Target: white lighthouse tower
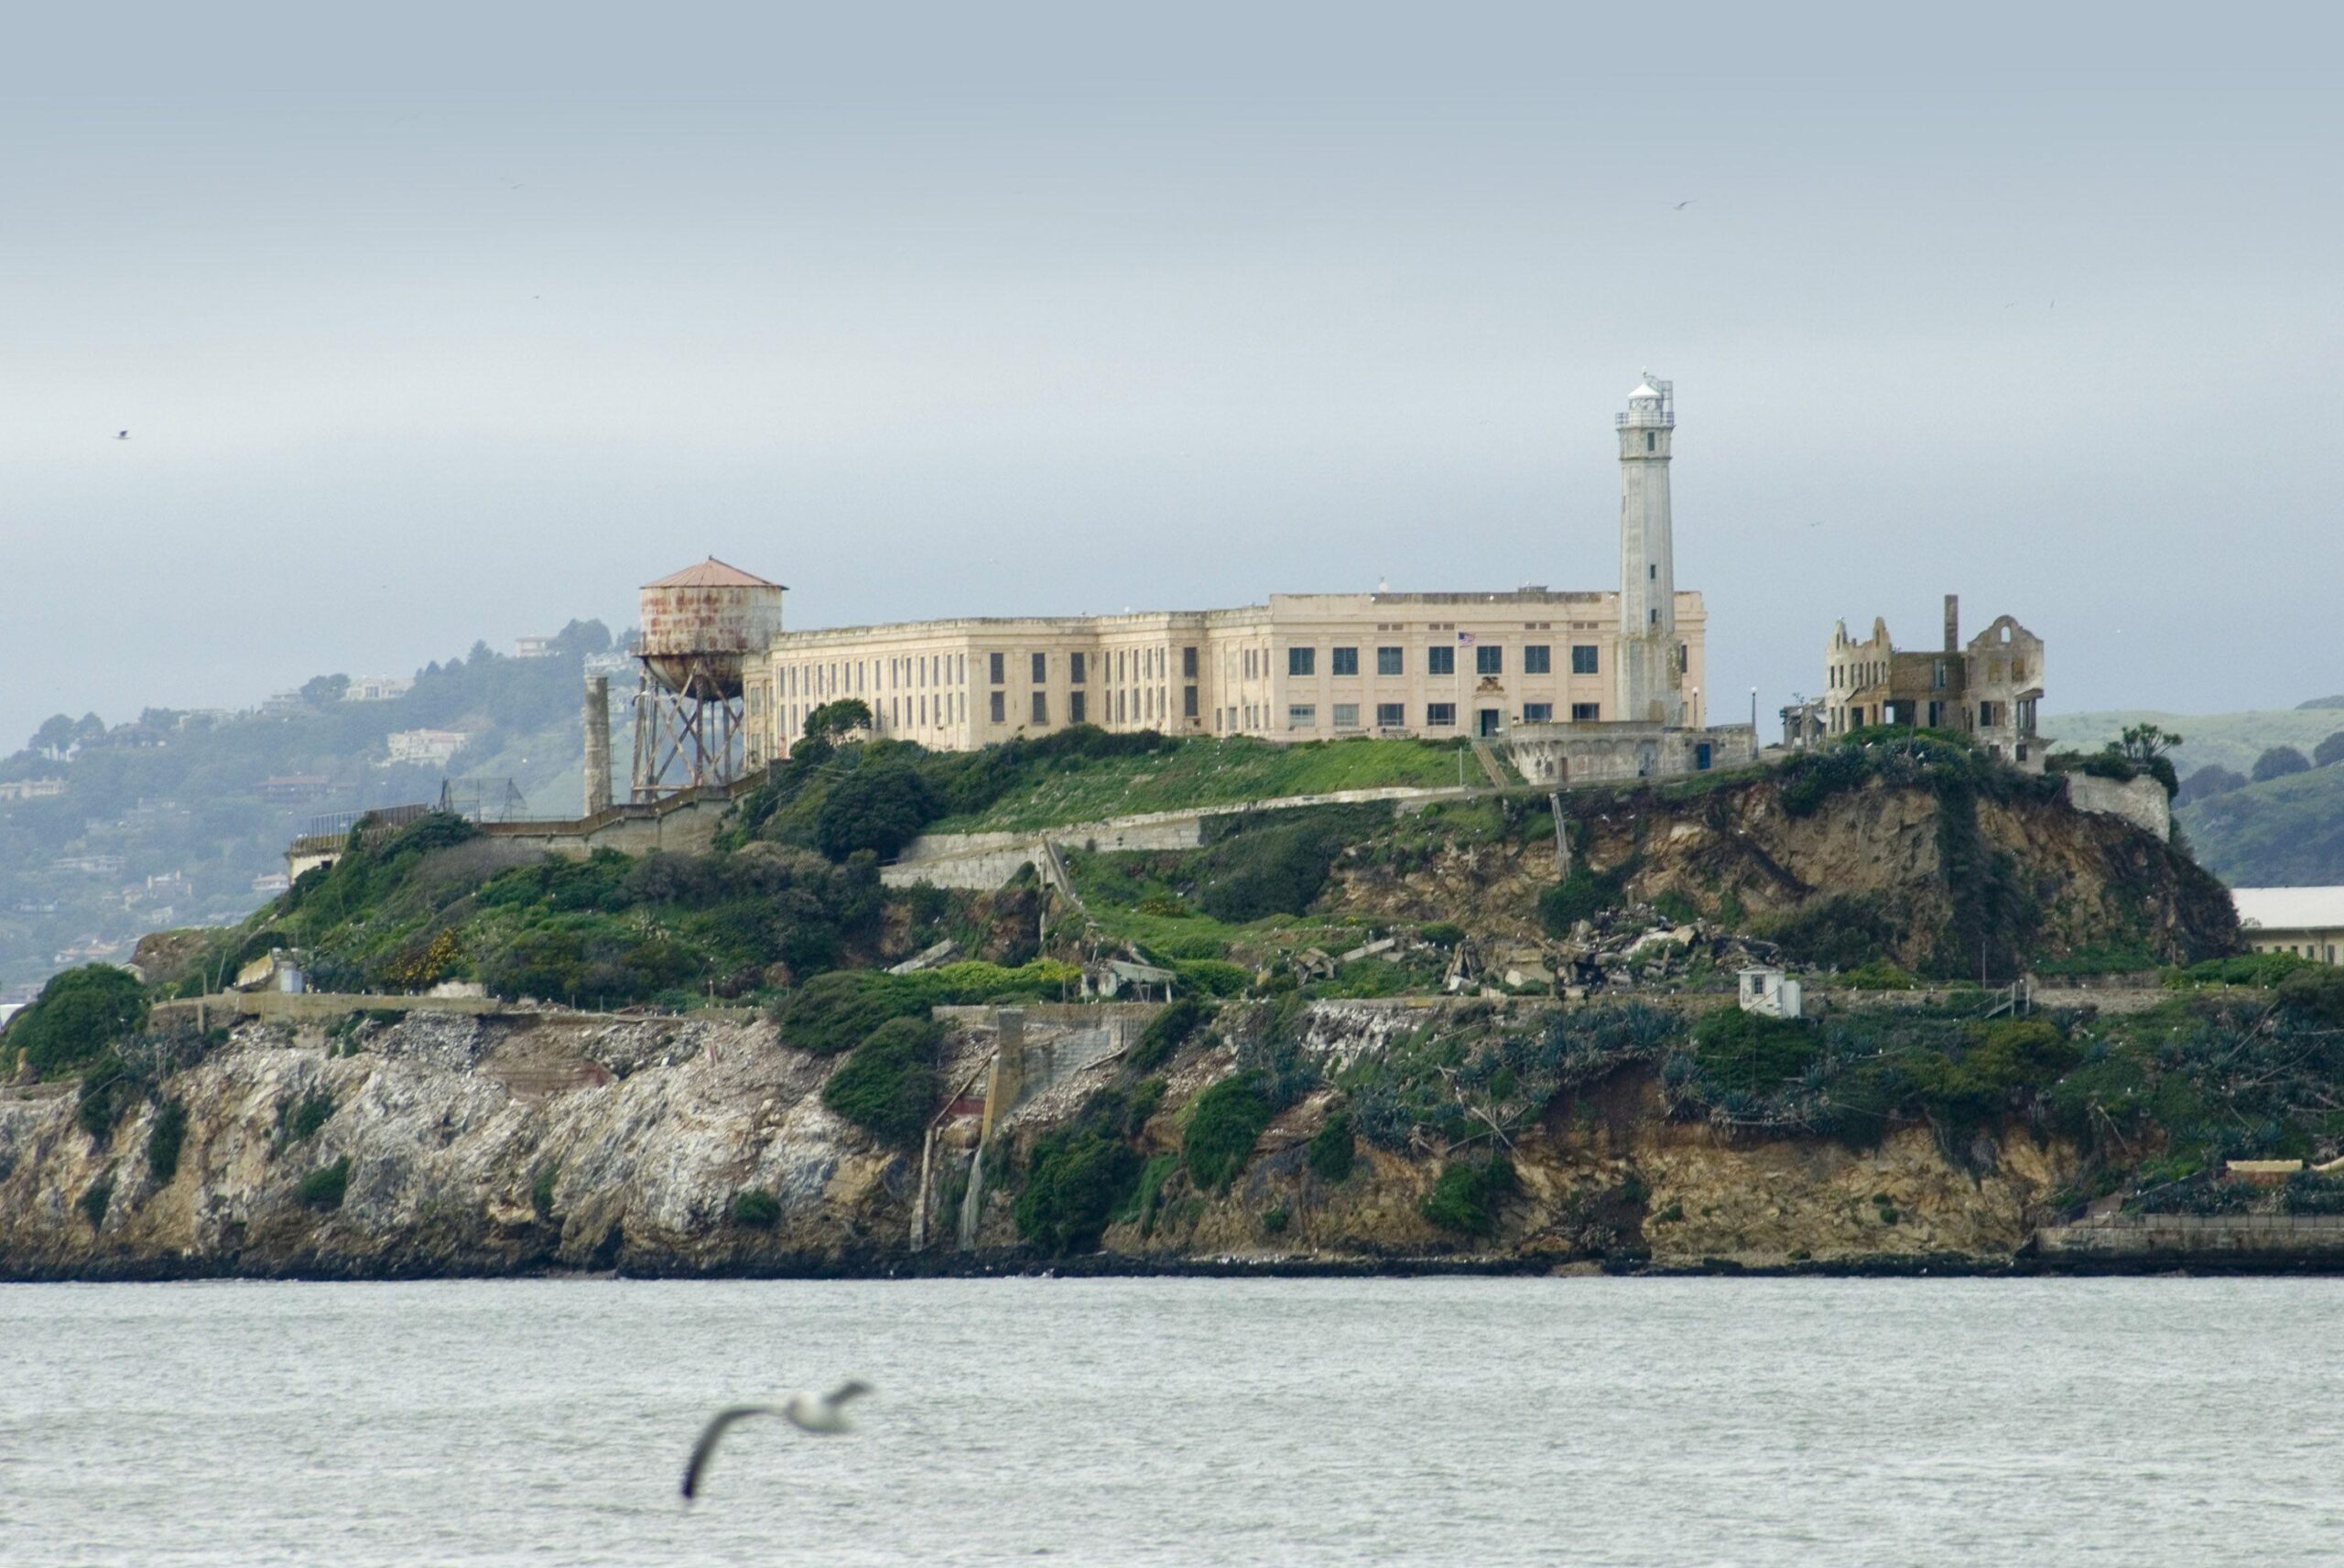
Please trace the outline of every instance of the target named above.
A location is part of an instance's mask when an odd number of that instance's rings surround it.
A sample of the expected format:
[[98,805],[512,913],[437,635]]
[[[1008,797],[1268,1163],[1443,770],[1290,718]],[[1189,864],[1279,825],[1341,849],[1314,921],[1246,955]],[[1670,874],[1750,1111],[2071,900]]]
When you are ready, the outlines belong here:
[[1674,424],[1673,384],[1647,374],[1629,396],[1627,412],[1617,416],[1622,471],[1620,639],[1616,676],[1620,719],[1680,726],[1684,723],[1683,667],[1676,631],[1669,468]]

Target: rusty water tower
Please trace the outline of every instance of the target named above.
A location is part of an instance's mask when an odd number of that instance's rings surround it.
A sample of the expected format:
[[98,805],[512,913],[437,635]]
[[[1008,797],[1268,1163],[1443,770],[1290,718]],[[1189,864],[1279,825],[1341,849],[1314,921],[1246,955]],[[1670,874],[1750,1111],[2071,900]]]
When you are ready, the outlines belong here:
[[731,784],[742,771],[744,676],[750,661],[764,654],[782,625],[783,587],[712,558],[643,587],[640,598],[641,643],[635,654],[640,667],[634,708],[633,801],[652,802],[688,789]]

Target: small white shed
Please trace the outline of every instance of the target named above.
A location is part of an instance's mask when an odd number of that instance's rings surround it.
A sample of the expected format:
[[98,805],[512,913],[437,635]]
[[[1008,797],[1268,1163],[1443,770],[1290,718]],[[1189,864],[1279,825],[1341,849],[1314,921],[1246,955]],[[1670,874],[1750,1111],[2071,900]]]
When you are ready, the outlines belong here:
[[1742,1011],[1768,1017],[1796,1019],[1802,1016],[1803,1002],[1801,982],[1778,968],[1753,967],[1739,970],[1739,1006]]

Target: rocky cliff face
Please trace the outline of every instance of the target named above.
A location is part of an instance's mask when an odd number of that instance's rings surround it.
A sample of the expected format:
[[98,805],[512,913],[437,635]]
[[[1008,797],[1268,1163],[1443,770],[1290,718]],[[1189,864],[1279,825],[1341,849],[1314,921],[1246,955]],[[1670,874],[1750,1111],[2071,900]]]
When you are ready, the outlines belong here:
[[[1017,1242],[1008,1194],[995,1189],[971,1208],[978,1252],[959,1253],[953,1239],[974,1126],[938,1141],[929,1206],[938,1240],[922,1255],[909,1249],[921,1159],[881,1147],[823,1108],[817,1091],[834,1063],[784,1047],[762,1020],[544,1023],[418,1016],[345,1035],[251,1025],[164,1087],[188,1118],[176,1173],[160,1181],[148,1163],[151,1106],[97,1141],[76,1125],[72,1094],[18,1088],[0,1098],[0,1277],[324,1276],[387,1278],[609,1268],[645,1273],[877,1271],[995,1263]],[[1515,1145],[1519,1188],[1497,1207],[1495,1231],[1476,1238],[1437,1228],[1419,1209],[1444,1163],[1433,1150],[1360,1149],[1352,1173],[1331,1183],[1311,1173],[1304,1149],[1328,1111],[1326,1093],[1307,1097],[1272,1123],[1235,1183],[1109,1227],[1105,1249],[1140,1268],[1233,1259],[1312,1263],[1648,1261],[1656,1266],[1842,1264],[1927,1255],[2003,1260],[2024,1245],[2052,1192],[2072,1174],[2071,1152],[2019,1133],[1980,1140],[1950,1158],[1926,1129],[1899,1130],[1869,1151],[1818,1140],[1750,1139],[1667,1118],[1649,1072],[1627,1070],[1557,1100]],[[1327,1003],[1312,1024],[1310,1049],[1330,1062],[1383,1050],[1414,1023],[1386,1009]],[[1183,1105],[1233,1066],[1217,1043],[1175,1060],[1163,1106],[1139,1134],[1143,1150],[1177,1151]],[[1115,1065],[1089,1064],[1010,1118],[999,1147],[1015,1148],[1064,1119]],[[770,1224],[743,1223],[732,1206],[752,1189],[776,1200]],[[337,1205],[310,1179],[339,1168],[347,1175]]]
[[[153,1106],[96,1141],[75,1124],[72,1095],[17,1090],[0,1101],[0,1274],[233,1274],[385,1276],[494,1273],[559,1267],[690,1271],[841,1264],[901,1247],[905,1165],[834,1118],[814,1095],[830,1064],[777,1047],[764,1022],[651,1022],[578,1026],[416,1015],[395,1026],[365,1025],[342,1043],[317,1031],[252,1025],[164,1087],[188,1115],[176,1173],[158,1183],[147,1160]],[[781,1212],[770,1227],[733,1224],[732,1202],[749,1188],[772,1194]],[[303,1180],[347,1161],[339,1206],[302,1195]],[[304,1105],[331,1105],[320,1126],[301,1135]]]
[[[1949,934],[1976,928],[1993,941],[1997,972],[2100,945],[2137,946],[2171,963],[2234,951],[2238,926],[2226,890],[2180,851],[2118,817],[2077,811],[2055,795],[1952,799],[1925,785],[1873,780],[1803,816],[1793,813],[1775,774],[1697,789],[1588,792],[1563,797],[1578,870],[1615,880],[1619,897],[1648,903],[1673,894],[1708,915],[1768,931],[1821,911],[1866,924],[1861,937],[1909,968],[1975,976],[1975,934],[1959,966],[1950,962]],[[1375,915],[1459,922],[1475,932],[1528,940],[1539,934],[1537,895],[1557,881],[1554,839],[1544,833],[1446,846],[1419,864],[1394,868],[1389,858],[1354,857],[1339,865],[1334,908]]]

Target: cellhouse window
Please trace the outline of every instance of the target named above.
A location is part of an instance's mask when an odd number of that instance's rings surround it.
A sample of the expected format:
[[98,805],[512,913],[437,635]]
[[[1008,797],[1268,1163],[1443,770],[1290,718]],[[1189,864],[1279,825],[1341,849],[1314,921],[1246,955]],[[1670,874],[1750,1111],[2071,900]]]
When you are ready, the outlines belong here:
[[1525,724],[1545,724],[1552,721],[1553,707],[1551,703],[1525,703],[1522,712],[1522,721]]
[[1359,705],[1355,703],[1337,703],[1332,705],[1333,727],[1339,730],[1359,729]]
[[1447,676],[1455,674],[1455,647],[1446,645],[1437,645],[1427,649],[1427,673],[1433,676]]
[[1287,726],[1291,730],[1316,728],[1316,705],[1297,704],[1288,706]]
[[1405,728],[1405,705],[1401,703],[1379,703],[1376,707],[1376,723],[1379,728],[1394,729]]
[[1069,683],[1080,686],[1086,682],[1087,655],[1084,652],[1075,651],[1069,654]]
[[1551,646],[1546,644],[1527,644],[1523,650],[1523,667],[1525,675],[1546,675],[1551,673]]
[[1080,690],[1069,693],[1069,719],[1071,724],[1081,724],[1086,722],[1086,694]]
[[1572,703],[1569,714],[1573,722],[1600,722],[1600,703]]
[[1031,721],[1037,726],[1048,723],[1047,693],[1036,691],[1031,694]]
[[1503,648],[1500,645],[1481,645],[1475,648],[1476,674],[1482,676],[1494,676],[1502,674],[1503,669]]
[[[995,690],[990,693],[990,719],[993,723],[999,724],[1005,722],[1005,694],[999,690]],[[993,655],[998,660],[1000,655]]]
[[1183,686],[1183,718],[1193,719],[1199,717],[1199,688],[1193,685]]
[[1315,674],[1315,649],[1310,647],[1290,647],[1288,651],[1288,676],[1308,676]]
[[1199,672],[1199,649],[1194,646],[1184,646],[1182,650],[1182,678],[1191,680],[1196,679]]
[[1330,666],[1331,674],[1336,676],[1356,676],[1359,672],[1358,651],[1356,647],[1346,647],[1339,646],[1330,650],[1331,662]]
[[[1005,683],[1005,654],[999,652],[989,654],[989,672],[991,683],[997,686]],[[997,720],[1001,716],[997,711],[995,717]],[[995,707],[999,707],[998,698]]]
[[1378,676],[1395,676],[1404,675],[1404,654],[1402,648],[1395,646],[1379,646],[1376,651]]
[[1454,727],[1456,720],[1456,708],[1454,703],[1430,703],[1427,708],[1427,726],[1434,728]]
[[1037,685],[1046,683],[1047,677],[1047,654],[1037,652],[1030,655],[1031,671],[1030,676],[1032,683]]
[[1646,432],[1646,451],[1656,451],[1656,432]]

